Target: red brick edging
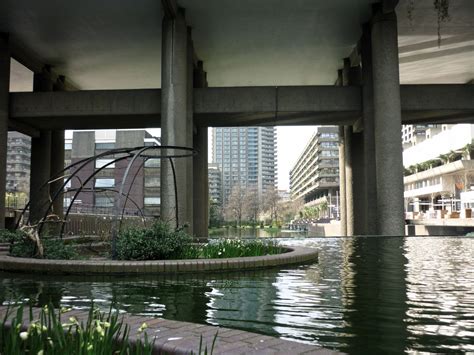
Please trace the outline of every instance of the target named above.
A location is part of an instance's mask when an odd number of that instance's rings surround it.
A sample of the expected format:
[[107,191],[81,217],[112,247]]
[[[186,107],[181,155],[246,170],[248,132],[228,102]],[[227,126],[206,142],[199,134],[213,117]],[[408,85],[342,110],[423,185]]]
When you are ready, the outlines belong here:
[[4,255],[0,255],[0,270],[14,272],[65,274],[160,274],[193,273],[212,271],[238,271],[265,268],[277,266],[302,263],[317,260],[318,252],[314,249],[293,246],[286,248],[290,251],[281,254],[251,257],[212,259],[159,260],[155,261],[126,261],[104,260],[50,260],[12,257]]

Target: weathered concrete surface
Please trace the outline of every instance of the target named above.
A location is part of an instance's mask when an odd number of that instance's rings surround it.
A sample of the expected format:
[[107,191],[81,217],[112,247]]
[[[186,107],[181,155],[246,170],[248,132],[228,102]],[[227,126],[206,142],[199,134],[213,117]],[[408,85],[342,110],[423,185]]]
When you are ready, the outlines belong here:
[[[164,17],[162,29],[163,33],[162,48],[162,77],[161,114],[162,118],[161,133],[162,145],[169,146],[192,147],[192,142],[188,141],[187,127],[188,119],[188,57],[187,53],[188,47],[188,33],[184,14],[181,10],[175,18]],[[176,195],[173,167],[170,161],[162,159],[161,172],[161,218],[171,224],[189,225],[193,223],[190,213],[192,206],[188,205],[187,188],[189,174],[187,169],[192,166],[187,162],[187,158],[172,158],[174,165],[176,180]],[[171,155],[182,154],[183,151],[169,149],[165,153]]]
[[346,192],[346,176],[345,161],[346,157],[345,140],[345,131],[344,126],[340,126],[339,129],[339,177],[340,185],[339,190],[340,194],[339,197],[340,231],[343,236],[347,235],[347,215]]
[[377,189],[377,234],[387,236],[404,235],[403,167],[401,133],[401,112],[397,34],[397,19],[395,13],[382,14],[379,10],[374,16],[371,35],[372,43],[373,85],[375,136],[375,146]]
[[8,38],[2,34],[0,34],[0,198],[0,229],[5,228],[5,200],[6,180],[6,170],[7,148],[8,131],[9,111],[9,96],[10,74],[10,55]]
[[[324,124],[353,124],[362,114],[362,88],[354,86],[343,87],[323,86],[285,87],[194,88],[194,116],[195,122],[205,126],[225,126],[253,124],[303,125]],[[161,89],[144,89],[138,90],[83,91],[40,93],[11,93],[10,128],[21,129],[21,124],[28,124],[31,128],[66,129],[134,128],[161,127]],[[451,84],[435,85],[402,85],[400,90],[404,124],[417,123],[471,123],[474,119],[474,85]]]
[[209,208],[208,166],[208,132],[207,127],[197,127],[194,137],[194,147],[197,151],[197,155],[193,157],[194,179],[194,193],[193,197],[194,223],[194,233],[197,238],[201,240],[206,240],[208,237],[208,224],[209,218],[208,214]]

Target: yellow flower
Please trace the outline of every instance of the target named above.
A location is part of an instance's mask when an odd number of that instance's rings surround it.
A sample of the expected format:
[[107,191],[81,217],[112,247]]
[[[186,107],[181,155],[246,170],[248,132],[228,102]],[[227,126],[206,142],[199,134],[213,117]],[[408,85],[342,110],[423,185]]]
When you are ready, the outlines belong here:
[[139,333],[140,331],[140,333],[144,331],[144,330],[148,328],[148,327],[147,323],[143,323],[138,330]]
[[39,355],[43,355],[44,354],[43,350],[41,350],[36,354]]

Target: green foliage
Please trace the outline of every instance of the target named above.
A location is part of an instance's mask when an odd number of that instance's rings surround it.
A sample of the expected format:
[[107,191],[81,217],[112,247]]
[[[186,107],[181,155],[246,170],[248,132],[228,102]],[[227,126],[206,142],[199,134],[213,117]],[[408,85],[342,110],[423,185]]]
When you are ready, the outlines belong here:
[[15,240],[19,237],[23,235],[24,233],[20,231],[14,230],[13,231],[5,229],[1,229],[3,230],[0,230],[0,243],[10,243]]
[[236,257],[259,256],[277,254],[284,252],[284,248],[280,247],[276,241],[244,241],[236,239],[226,239],[228,240],[223,240],[216,243],[205,244],[201,249],[201,254],[203,258],[227,258]]
[[160,221],[156,221],[151,227],[143,228],[132,227],[125,230],[120,233],[117,239],[117,257],[122,260],[152,260],[175,259],[180,259],[186,251],[187,245],[192,242],[192,237],[182,229],[172,230],[167,223]]
[[[38,257],[35,243],[22,231],[11,232],[9,255],[17,257],[32,258]],[[60,239],[43,239],[44,257],[46,259],[63,259],[68,260],[77,258],[78,254],[73,246],[67,245]]]
[[29,309],[29,328],[24,327],[22,323],[24,310],[22,305],[16,311],[9,309],[0,326],[0,354],[18,355],[23,354],[45,354],[58,355],[67,354],[88,355],[129,354],[141,355],[152,354],[153,344],[149,342],[147,335],[143,332],[143,338],[138,340],[134,345],[128,341],[130,329],[127,325],[123,327],[123,322],[118,320],[117,312],[109,311],[107,316],[92,307],[86,322],[79,323],[75,317],[68,317],[68,323],[63,323],[67,316],[62,316],[60,311],[55,311],[52,306],[42,308],[37,319],[33,318],[32,308]]

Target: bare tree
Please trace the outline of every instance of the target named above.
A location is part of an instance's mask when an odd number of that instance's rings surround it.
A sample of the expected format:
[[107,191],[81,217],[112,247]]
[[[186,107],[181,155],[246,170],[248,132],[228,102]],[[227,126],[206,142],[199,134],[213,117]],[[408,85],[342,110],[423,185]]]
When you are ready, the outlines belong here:
[[245,189],[240,185],[235,185],[232,189],[227,202],[224,208],[224,215],[227,220],[235,220],[240,227],[242,220],[244,212],[245,202]]
[[281,199],[276,188],[275,188],[265,191],[264,200],[264,202],[265,210],[269,212],[270,214],[271,223],[273,223],[273,221],[278,221],[279,211],[280,207],[279,203]]
[[244,211],[245,209],[244,217],[254,222],[256,222],[258,218],[258,215],[261,209],[261,205],[260,200],[258,194],[258,190],[256,186],[250,186],[245,190],[244,199]]

